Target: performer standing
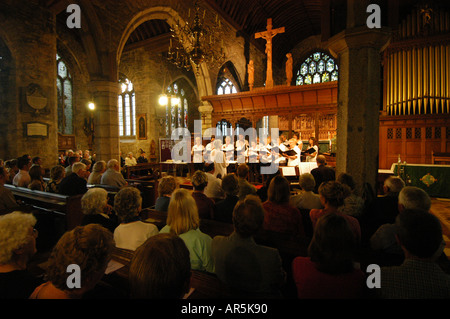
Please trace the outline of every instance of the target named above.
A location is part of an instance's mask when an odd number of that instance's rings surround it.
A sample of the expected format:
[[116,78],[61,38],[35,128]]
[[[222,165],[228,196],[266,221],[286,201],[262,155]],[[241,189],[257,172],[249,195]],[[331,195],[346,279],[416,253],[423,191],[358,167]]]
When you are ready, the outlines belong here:
[[297,145],[297,141],[295,139],[291,139],[289,140],[290,146],[290,150],[292,150],[297,154],[295,155],[287,156],[288,160],[288,166],[299,166],[300,162],[301,151]]
[[244,135],[243,134],[239,134],[238,139],[235,144],[236,146],[236,150],[237,162],[240,163],[245,163],[246,161],[246,152],[248,148],[248,142],[244,139]]
[[231,142],[231,138],[230,136],[226,136],[225,139],[225,144],[222,145],[222,151],[225,151],[227,163],[234,160],[234,148],[232,143]]
[[202,140],[201,137],[197,136],[196,138],[195,136],[195,143],[192,148],[191,153],[193,157],[192,162],[193,160],[194,166],[194,171],[201,170],[203,170],[203,152],[205,148],[202,144]]
[[306,157],[306,162],[316,162],[317,155],[318,155],[319,148],[318,148],[316,139],[314,137],[310,137],[309,140],[309,146],[307,150],[305,151]]

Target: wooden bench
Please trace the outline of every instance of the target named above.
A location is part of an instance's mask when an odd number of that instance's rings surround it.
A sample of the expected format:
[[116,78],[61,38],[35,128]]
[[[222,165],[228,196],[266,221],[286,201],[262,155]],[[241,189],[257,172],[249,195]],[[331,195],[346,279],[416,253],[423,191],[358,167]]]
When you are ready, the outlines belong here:
[[141,174],[150,171],[155,172],[155,168],[159,168],[160,167],[159,163],[138,163],[137,165],[131,166],[127,166],[123,167],[123,171],[125,176],[125,179],[130,179],[132,175],[137,176],[144,177],[148,177],[153,175],[143,174]]
[[16,199],[21,201],[27,205],[29,205],[38,210],[47,212],[65,217],[66,225],[66,230],[70,230],[81,224],[83,216],[81,208],[81,199],[82,195],[69,196],[35,190],[31,190],[27,188],[14,186],[9,184],[3,185],[12,192]]
[[450,165],[450,153],[436,152],[432,151],[432,165],[437,164]]

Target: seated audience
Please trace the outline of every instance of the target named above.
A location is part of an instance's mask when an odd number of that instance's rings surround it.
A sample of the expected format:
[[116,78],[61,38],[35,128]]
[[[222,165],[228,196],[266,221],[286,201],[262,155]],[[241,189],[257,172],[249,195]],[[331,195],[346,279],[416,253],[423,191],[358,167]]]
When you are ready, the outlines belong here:
[[42,159],[38,156],[34,157],[32,159],[32,165],[35,165],[42,166]]
[[237,195],[239,191],[238,179],[235,174],[228,174],[223,177],[221,186],[226,195],[225,199],[219,201],[215,203],[214,219],[223,222],[232,223],[232,216],[234,208],[237,203],[239,199]]
[[265,175],[265,178],[263,186],[258,189],[256,193],[256,194],[261,200],[261,202],[263,202],[267,201],[267,195],[268,189],[270,185],[271,180],[276,176],[281,174],[280,173],[278,169],[275,174],[267,175]]
[[125,180],[123,176],[120,172],[120,166],[118,161],[114,159],[111,159],[107,164],[107,169],[103,174],[101,178],[100,184],[120,188],[127,185],[127,181]]
[[344,205],[341,211],[344,213],[354,217],[359,220],[363,212],[364,206],[364,201],[361,197],[356,194],[356,185],[354,180],[352,176],[346,173],[342,173],[337,177],[336,181],[340,182],[341,184],[346,185],[350,188],[350,195],[346,197],[344,201]]
[[[84,226],[79,226],[70,231],[66,232],[60,239],[53,249],[49,258],[46,271],[48,281],[36,288],[29,299],[81,299],[85,294],[93,289],[102,278],[110,260],[114,245],[113,236],[108,230],[97,224],[91,224]],[[79,265],[81,274],[80,279],[80,287],[69,288],[68,284],[71,273],[67,271],[69,265]]]
[[50,171],[50,179],[46,186],[45,192],[55,193],[59,193],[60,192],[59,187],[62,180],[64,179],[65,175],[65,171],[64,167],[60,165],[55,165],[57,166],[52,167]]
[[291,205],[298,208],[300,210],[304,210],[319,209],[323,208],[319,195],[318,195],[313,192],[315,187],[315,180],[312,174],[308,173],[300,174],[299,181],[299,185],[301,189],[300,193],[291,197],[290,200]]
[[92,165],[92,161],[88,159],[84,158],[83,158],[79,161],[82,163],[86,165],[86,167],[87,171],[91,172]]
[[450,276],[442,270],[436,262],[436,258],[442,253],[445,243],[443,240],[442,227],[439,220],[432,214],[427,211],[406,209],[398,215],[396,221],[397,229],[396,236],[400,245],[404,251],[405,261],[399,266],[381,267],[380,281],[380,288],[376,289],[376,293],[380,298],[387,299],[450,299]]
[[214,215],[214,201],[210,198],[209,198],[204,194],[204,190],[208,183],[208,179],[205,173],[201,171],[196,171],[192,176],[191,180],[193,187],[192,197],[193,197],[197,205],[198,209],[198,214],[201,219],[213,219]]
[[150,237],[159,233],[158,229],[154,224],[141,221],[138,214],[141,212],[142,204],[142,198],[139,190],[133,187],[124,187],[115,195],[114,202],[114,209],[119,219],[120,224],[114,229],[114,238],[116,247],[130,250],[134,250],[147,240]]
[[268,200],[262,204],[265,211],[264,218],[263,228],[270,231],[287,234],[292,237],[305,237],[305,234],[301,215],[299,210],[289,204],[290,194],[290,186],[288,180],[280,175],[272,179],[268,191]]
[[37,232],[34,228],[37,219],[31,214],[16,211],[11,213],[0,216],[0,300],[11,299],[27,299],[38,285],[42,284],[42,280],[34,276],[27,270],[28,262],[36,252],[36,244]]
[[362,298],[365,292],[366,282],[365,274],[355,264],[355,256],[358,245],[357,241],[345,218],[334,213],[328,213],[321,217],[317,222],[313,237],[308,248],[308,257],[296,257],[292,264],[293,277],[297,288],[297,294],[299,299],[353,299]]
[[97,162],[93,165],[92,171],[87,181],[87,184],[94,185],[102,184],[101,183],[101,178],[103,174],[106,170],[107,169],[106,162],[102,160]]
[[137,159],[137,163],[147,163],[149,162],[147,157],[145,151],[144,152],[141,148],[140,152],[140,156]]
[[243,200],[238,202],[234,210],[233,215],[234,232],[229,236],[215,236],[212,242],[212,251],[215,267],[215,272],[219,279],[228,286],[235,297],[239,298],[282,298],[281,287],[285,284],[286,274],[282,266],[282,261],[279,253],[277,249],[256,244],[253,237],[262,229],[264,218],[264,211],[260,199],[254,195],[249,195]]
[[323,182],[331,181],[335,181],[335,170],[331,167],[327,165],[326,158],[324,155],[318,155],[316,159],[316,160],[318,167],[313,169],[312,169],[310,173],[314,176],[315,182],[315,187],[314,192],[318,194],[318,189]]
[[130,263],[129,273],[130,295],[131,299],[181,299],[189,290],[190,285],[191,269],[189,254],[190,254],[183,240],[174,234],[167,233],[156,235],[146,240],[134,253]]
[[214,200],[219,200],[224,198],[225,194],[222,188],[222,180],[214,175],[215,170],[214,165],[214,163],[209,163],[211,164],[206,163],[203,168],[208,180],[207,186],[206,186],[204,190],[204,194],[209,198],[213,199]]
[[[394,223],[392,224],[385,224],[379,227],[375,233],[370,237],[370,245],[373,250],[395,255],[403,255],[403,250],[397,241],[396,236],[398,225]],[[431,200],[428,194],[420,188],[412,186],[405,186],[400,192],[398,199],[398,203],[399,215],[404,212],[402,211],[414,209],[423,210],[429,212],[431,207]]]
[[30,158],[22,156],[24,157],[19,157],[17,160],[17,166],[19,170],[17,174],[14,177],[13,181],[13,185],[17,186],[18,187],[28,187],[28,185],[31,181],[31,178],[29,174],[29,170],[31,166],[31,164],[29,159]]
[[86,178],[89,173],[86,169],[86,165],[80,162],[75,162],[72,167],[72,172],[68,175],[60,182],[59,186],[59,190],[60,194],[72,196],[86,193],[87,189],[87,183]]
[[180,237],[185,242],[190,254],[191,269],[214,273],[214,265],[211,256],[211,237],[203,232],[199,229],[200,221],[197,206],[193,197],[188,190],[180,188],[175,191],[172,195],[168,210],[168,214],[166,224],[161,230],[160,233],[171,233]]
[[171,197],[172,193],[174,192],[177,187],[177,183],[175,177],[168,175],[169,176],[165,176],[159,181],[158,188],[159,197],[156,200],[155,206],[155,210],[162,212],[167,212]]
[[43,181],[42,168],[38,165],[34,165],[29,169],[29,174],[31,179],[29,185],[28,183],[28,188],[32,190],[45,191],[46,186],[44,180]]
[[8,189],[4,187],[5,183],[9,179],[7,170],[3,167],[0,167],[0,210],[9,210],[19,206],[12,192]]
[[67,177],[72,171],[72,167],[74,163],[79,162],[80,162],[80,160],[79,156],[75,155],[73,155],[68,158],[68,164],[65,169],[65,173]]
[[92,188],[85,193],[81,199],[81,206],[83,214],[82,225],[85,225],[93,223],[99,224],[109,230],[113,233],[115,229],[118,225],[118,219],[114,212],[113,213],[112,208],[108,203],[108,193],[105,189],[99,188]]
[[314,230],[318,219],[324,215],[328,213],[335,213],[343,216],[349,223],[352,230],[356,236],[357,240],[360,241],[361,239],[361,230],[359,222],[357,219],[349,215],[342,213],[340,209],[341,209],[344,204],[344,200],[350,193],[349,187],[338,182],[334,181],[329,181],[322,184],[319,188],[319,194],[322,204],[325,207],[322,209],[314,209],[310,211],[310,216],[313,228]]
[[255,186],[249,183],[247,179],[248,178],[249,168],[247,164],[243,163],[239,165],[237,169],[236,174],[238,178],[239,190],[238,196],[240,200],[245,199],[246,196],[250,194],[254,195],[256,194],[256,190]]

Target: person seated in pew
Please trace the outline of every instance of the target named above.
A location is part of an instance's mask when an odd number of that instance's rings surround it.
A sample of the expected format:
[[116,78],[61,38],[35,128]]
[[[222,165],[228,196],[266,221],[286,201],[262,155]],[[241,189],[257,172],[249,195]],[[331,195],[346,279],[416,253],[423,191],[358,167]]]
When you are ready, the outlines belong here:
[[101,178],[104,172],[106,171],[107,167],[106,162],[102,160],[100,160],[93,165],[92,172],[89,176],[87,183],[91,185],[96,185],[101,184]]
[[132,152],[128,152],[127,157],[125,159],[125,166],[133,166],[137,165],[137,161],[135,157],[134,157]]
[[7,171],[4,167],[0,167],[0,210],[8,210],[13,209],[19,206],[12,192],[8,189],[4,187],[5,184],[7,180],[9,180],[8,172]]
[[364,298],[366,291],[366,278],[364,273],[355,261],[358,242],[352,230],[344,217],[335,213],[329,213],[322,216],[317,222],[313,237],[308,248],[308,257],[296,257],[292,263],[292,270],[293,276],[297,289],[297,295],[299,299],[353,299]]
[[[370,247],[375,251],[380,251],[392,255],[403,256],[403,250],[398,243],[396,236],[398,226],[395,221],[393,224],[388,223],[380,226],[370,238]],[[403,213],[406,210],[413,210],[415,209],[422,210],[429,212],[431,208],[431,200],[428,194],[423,189],[412,186],[404,186],[400,192],[398,200],[398,205],[399,215]]]
[[77,162],[72,165],[72,172],[68,175],[60,182],[59,187],[59,192],[63,195],[72,196],[86,193],[87,189],[87,181],[86,179],[89,173],[86,169],[86,165],[80,162]]
[[170,201],[171,196],[177,187],[177,183],[175,177],[171,175],[166,175],[168,176],[165,176],[159,181],[158,186],[158,191],[159,195],[157,199],[156,198],[155,209],[156,210],[160,212],[167,212]]
[[238,180],[235,174],[228,174],[223,177],[222,182],[222,188],[226,195],[225,199],[223,199],[215,203],[215,208],[214,219],[221,222],[232,223],[232,217],[233,211],[239,199],[238,195],[239,191],[239,187]]
[[[80,299],[97,285],[102,278],[104,274],[111,257],[114,246],[113,234],[105,228],[97,224],[90,224],[85,226],[78,226],[72,230],[65,233],[59,240],[52,251],[47,264],[46,274],[48,281],[37,287],[31,295],[29,299]],[[70,265],[78,265],[81,272],[80,287],[68,287],[69,277],[72,273],[67,270]]]
[[100,182],[100,184],[120,188],[125,186],[128,184],[126,180],[124,178],[120,171],[120,166],[118,160],[114,159],[112,159],[108,161],[107,165],[107,169],[102,175]]
[[349,196],[350,192],[349,187],[340,183],[336,181],[330,181],[321,184],[319,188],[319,194],[322,204],[325,207],[322,209],[312,209],[310,212],[310,218],[314,229],[319,218],[326,214],[331,213],[335,213],[342,216],[349,222],[350,226],[356,237],[359,242],[361,241],[361,228],[358,220],[350,215],[344,214],[341,210],[344,204],[345,198]]
[[36,239],[38,234],[34,227],[37,221],[33,214],[16,211],[0,216],[0,300],[11,299],[27,299],[37,286],[43,283],[43,280],[31,274],[27,269],[28,263],[36,252]]
[[134,250],[147,240],[150,237],[159,233],[158,227],[151,223],[145,222],[140,220],[139,214],[142,208],[142,198],[138,189],[130,186],[123,188],[114,196],[114,209],[119,219],[120,224],[114,229],[114,239],[116,247],[123,249]]
[[382,267],[380,275],[381,280],[379,289],[375,289],[378,297],[384,299],[450,299],[450,278],[449,274],[444,272],[437,262],[437,258],[442,255],[446,243],[443,239],[442,226],[438,218],[426,210],[410,210],[408,209],[401,212],[397,217],[396,222],[397,228],[396,237],[404,253],[405,258],[402,264],[398,266]]
[[265,211],[263,227],[266,230],[289,235],[292,238],[304,238],[305,236],[301,213],[297,208],[293,207],[289,204],[290,194],[290,186],[288,181],[285,177],[278,175],[271,180],[268,191],[268,200],[262,204]]
[[34,165],[29,169],[29,174],[31,179],[29,185],[28,183],[28,188],[32,190],[45,191],[46,185],[43,179],[42,168],[38,165]]
[[191,273],[190,253],[183,240],[174,234],[170,233],[161,233],[146,240],[141,246],[137,248],[130,262],[129,274],[130,294],[130,299],[181,299],[189,292]]
[[27,157],[22,156],[17,159],[17,165],[19,170],[17,174],[14,177],[13,181],[13,185],[19,187],[27,187],[30,182],[31,182],[31,178],[29,174],[29,170],[31,166],[31,162],[29,158]]
[[228,236],[215,236],[212,242],[211,247],[215,268],[215,272],[219,279],[229,288],[231,293],[238,298],[282,298],[281,287],[286,283],[286,273],[283,268],[281,258],[277,249],[256,244],[254,237],[262,228],[264,220],[264,209],[260,200],[256,195],[249,195],[243,200],[238,202],[233,212],[233,218],[234,232]]
[[9,175],[9,179],[5,182],[8,184],[13,184],[13,180],[15,176],[19,171],[19,169],[17,165],[18,162],[17,159],[12,159],[5,162],[5,168],[6,168]]
[[63,166],[61,165],[57,165],[53,167],[52,167],[50,171],[50,179],[46,186],[45,191],[51,193],[58,193],[60,192],[59,187],[62,180],[64,179],[65,175],[65,170]]
[[225,196],[225,194],[222,188],[222,180],[214,176],[215,169],[214,164],[215,163],[206,163],[203,170],[205,173],[207,177],[208,181],[207,185],[204,190],[204,194],[209,198],[213,199],[213,201],[222,200]]
[[312,169],[310,173],[313,175],[315,180],[316,184],[314,191],[315,193],[319,193],[318,189],[322,183],[329,181],[335,181],[336,177],[335,174],[335,170],[331,167],[327,165],[326,158],[324,155],[318,155],[316,159],[316,160],[318,167]]
[[161,229],[160,233],[171,233],[177,235],[185,242],[190,254],[191,269],[196,270],[205,271],[210,273],[214,273],[214,266],[211,255],[211,237],[203,232],[199,229],[200,223],[200,219],[196,203],[193,197],[188,190],[179,187],[172,195],[168,210],[168,213],[166,225]]
[[113,233],[115,229],[119,224],[118,219],[111,207],[108,203],[108,193],[105,189],[101,188],[91,188],[85,193],[81,199],[81,206],[83,214],[82,225],[85,225],[93,223],[99,224],[101,225]]
[[247,164],[243,163],[239,165],[237,169],[236,174],[238,178],[239,190],[238,196],[240,200],[244,199],[246,196],[250,194],[255,195],[256,193],[256,187],[248,182],[248,180],[249,168]]
[[343,212],[360,220],[363,213],[365,203],[362,197],[356,194],[356,185],[354,180],[352,176],[346,173],[340,173],[336,179],[336,180],[344,185],[347,185],[350,189],[350,195],[344,199],[344,205],[342,209]]
[[301,210],[322,209],[323,207],[322,203],[321,203],[319,195],[314,193],[315,184],[315,180],[312,174],[308,173],[304,173],[299,176],[299,185],[301,189],[297,195],[291,196],[290,200],[290,204],[294,207],[299,208],[297,209]]
[[208,184],[208,178],[205,172],[201,171],[196,171],[191,178],[191,182],[193,186],[193,190],[192,195],[197,205],[198,210],[198,214],[201,219],[213,219],[214,215],[214,201],[210,198],[205,195],[204,191]]

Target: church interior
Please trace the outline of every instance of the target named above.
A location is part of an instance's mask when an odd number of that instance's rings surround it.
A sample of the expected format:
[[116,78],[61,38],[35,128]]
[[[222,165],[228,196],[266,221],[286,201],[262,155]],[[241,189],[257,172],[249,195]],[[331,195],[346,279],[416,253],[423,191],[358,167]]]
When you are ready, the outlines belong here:
[[[424,189],[432,199],[432,210],[441,222],[446,256],[450,255],[450,84],[450,2],[446,0],[183,0],[1,0],[0,5],[0,157],[4,162],[27,154],[41,159],[48,179],[52,167],[61,163],[69,150],[88,152],[97,161],[122,160],[121,172],[129,184],[139,189],[143,195],[143,207],[153,207],[158,196],[158,182],[165,175],[178,175],[181,187],[193,189],[189,179],[194,173],[192,167],[177,166],[171,151],[182,138],[192,146],[199,135],[204,146],[211,142],[211,136],[232,136],[232,144],[237,140],[238,130],[254,130],[260,134],[284,136],[289,140],[296,136],[302,151],[307,150],[312,136],[318,151],[337,174],[346,173],[353,177],[357,191],[363,197],[369,188],[376,196],[382,194],[384,181],[390,176],[398,176],[408,185]],[[63,212],[67,230],[78,226],[81,217],[66,214],[70,209],[81,210],[80,195],[72,208],[69,199],[52,198],[9,187],[16,197],[38,210]],[[197,286],[198,296],[206,298],[220,290],[203,277],[202,273],[195,273],[191,279]],[[145,163],[133,167],[123,165],[130,152],[136,158],[145,153]],[[228,234],[229,227],[217,228],[205,222],[212,235]],[[306,163],[299,163],[290,189],[295,188]],[[264,176],[252,176],[251,181],[258,189],[264,185]],[[119,263],[132,258],[122,250],[116,257]],[[152,220],[165,223],[165,216],[147,215]],[[295,249],[286,244],[284,254],[289,255]],[[64,208],[55,202],[65,201]],[[117,193],[108,189],[110,197]],[[121,278],[123,268],[116,271]]]

